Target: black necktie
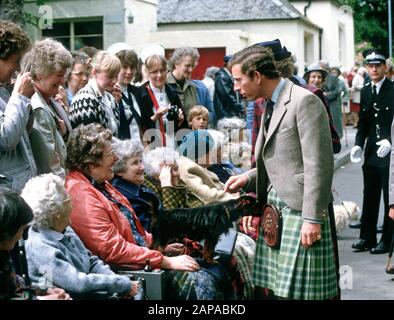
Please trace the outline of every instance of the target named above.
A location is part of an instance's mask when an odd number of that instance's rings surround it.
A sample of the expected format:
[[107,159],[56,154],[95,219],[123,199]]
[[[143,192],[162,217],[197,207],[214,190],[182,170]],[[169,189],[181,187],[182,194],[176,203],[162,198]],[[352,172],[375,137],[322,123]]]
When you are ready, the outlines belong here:
[[376,85],[373,85],[373,95],[374,101],[377,97],[377,90]]
[[266,107],[265,116],[264,125],[267,132],[268,132],[269,125],[272,117],[274,102],[272,100],[268,100]]

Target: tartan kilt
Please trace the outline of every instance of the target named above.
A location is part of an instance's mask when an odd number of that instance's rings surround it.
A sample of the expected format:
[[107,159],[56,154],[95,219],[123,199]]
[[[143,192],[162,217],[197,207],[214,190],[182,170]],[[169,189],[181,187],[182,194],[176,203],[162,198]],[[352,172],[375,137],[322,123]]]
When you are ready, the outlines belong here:
[[265,243],[263,237],[263,232],[261,232],[257,241],[256,254],[252,276],[254,285],[272,290],[276,296],[292,299],[303,300],[316,300],[329,299],[337,295],[337,282],[333,248],[329,220],[328,215],[321,227],[321,240],[317,241],[311,248],[305,249],[301,244],[301,229],[303,222],[302,213],[288,207],[278,196],[272,188],[268,195],[268,203],[273,204],[282,212],[283,224],[282,230],[281,245],[279,249],[271,249]]

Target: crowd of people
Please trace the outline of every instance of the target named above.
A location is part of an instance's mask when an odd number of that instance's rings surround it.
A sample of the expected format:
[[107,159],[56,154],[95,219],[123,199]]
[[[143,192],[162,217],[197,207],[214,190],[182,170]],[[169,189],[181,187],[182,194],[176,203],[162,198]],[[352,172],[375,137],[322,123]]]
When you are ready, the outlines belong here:
[[[167,61],[161,44],[147,45],[137,54],[127,43],[116,43],[105,51],[89,48],[71,53],[59,42],[49,38],[31,43],[25,31],[12,22],[0,19],[0,299],[99,299],[117,296],[126,299],[135,299],[140,284],[117,272],[126,266],[166,270],[166,297],[179,300],[268,299],[340,299],[338,251],[331,193],[333,170],[333,153],[340,152],[344,121],[350,113],[352,124],[368,132],[363,101],[365,68],[359,67],[350,87],[338,68],[329,68],[327,61],[310,65],[302,78],[296,75],[295,57],[277,40],[259,43],[223,58],[223,67],[209,67],[203,80],[191,79],[199,58],[198,50],[190,47],[176,48]],[[232,225],[237,234],[231,259],[211,263],[203,259],[201,244],[185,235],[172,241],[163,247],[154,247],[153,230],[159,216],[180,208],[204,208],[208,205],[230,203],[245,193],[255,196],[261,215],[241,218]],[[279,246],[270,246],[265,228],[266,204],[280,213]],[[362,249],[376,244],[371,237]],[[391,140],[383,130],[379,139]],[[385,245],[392,231],[390,227],[385,235]],[[360,132],[359,149],[364,147]]]

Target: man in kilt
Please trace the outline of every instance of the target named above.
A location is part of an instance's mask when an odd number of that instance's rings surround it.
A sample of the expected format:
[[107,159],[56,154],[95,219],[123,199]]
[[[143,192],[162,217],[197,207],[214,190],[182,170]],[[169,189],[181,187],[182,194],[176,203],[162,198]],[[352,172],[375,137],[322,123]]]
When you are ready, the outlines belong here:
[[[282,229],[279,248],[274,248],[267,245],[264,239],[264,232],[260,231],[256,251],[256,256],[253,271],[253,281],[257,289],[256,296],[261,298],[298,299],[308,300],[329,299],[337,296],[337,284],[333,246],[327,209],[331,198],[331,187],[333,175],[333,154],[328,117],[323,104],[317,96],[285,79],[280,77],[271,50],[258,46],[251,46],[235,54],[231,62],[235,90],[239,91],[244,98],[251,101],[261,97],[266,99],[266,110],[256,144],[256,168],[242,175],[231,177],[225,185],[225,190],[236,193],[241,188],[247,191],[256,191],[258,201],[262,206],[267,203],[275,206],[282,214]],[[262,292],[270,293],[263,296]]]

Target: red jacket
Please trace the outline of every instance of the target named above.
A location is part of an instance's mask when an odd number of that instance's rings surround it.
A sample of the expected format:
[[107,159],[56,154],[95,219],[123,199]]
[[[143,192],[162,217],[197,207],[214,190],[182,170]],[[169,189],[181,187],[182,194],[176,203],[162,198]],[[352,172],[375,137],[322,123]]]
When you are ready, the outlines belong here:
[[[66,188],[72,198],[73,209],[71,215],[72,226],[87,248],[107,263],[114,264],[140,264],[144,267],[146,259],[150,259],[151,267],[160,267],[163,257],[160,252],[143,247],[137,245],[132,233],[130,224],[120,211],[117,205],[109,200],[98,190],[94,187],[82,173],[75,171],[68,173],[66,180]],[[144,237],[147,244],[150,245],[152,241],[152,235],[146,232],[139,221],[127,199],[107,182],[105,182],[105,187],[108,193],[132,211],[137,229]]]

